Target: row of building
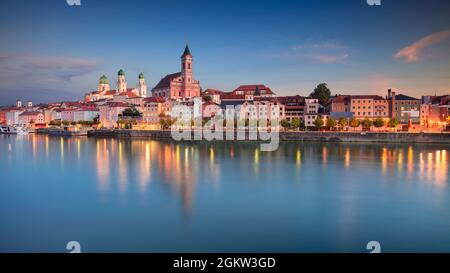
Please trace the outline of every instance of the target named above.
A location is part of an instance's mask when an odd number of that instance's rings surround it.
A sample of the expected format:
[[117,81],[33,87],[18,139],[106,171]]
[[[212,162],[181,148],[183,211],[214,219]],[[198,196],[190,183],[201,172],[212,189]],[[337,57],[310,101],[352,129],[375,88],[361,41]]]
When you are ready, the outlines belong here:
[[225,116],[230,107],[234,109],[237,119],[280,120],[285,119],[291,122],[295,119],[302,121],[305,127],[315,127],[315,120],[320,117],[325,122],[330,117],[336,120],[342,118],[363,120],[381,118],[385,120],[396,118],[400,124],[407,125],[409,129],[438,128],[448,123],[450,104],[450,95],[442,96],[426,96],[415,98],[388,90],[386,96],[372,95],[336,95],[331,97],[326,105],[320,105],[317,99],[298,95],[294,96],[278,96],[268,87],[262,84],[242,85],[229,92],[213,89],[202,90],[199,81],[193,77],[193,57],[187,45],[181,57],[181,71],[167,75],[161,79],[148,95],[144,73],[139,74],[136,87],[128,88],[124,70],[118,70],[115,89],[111,89],[109,79],[104,75],[99,78],[97,90],[86,93],[82,101],[55,103],[34,106],[30,101],[24,106],[20,100],[15,106],[0,109],[0,123],[9,125],[32,126],[46,126],[52,121],[56,120],[73,122],[86,121],[98,121],[102,127],[116,127],[126,109],[132,108],[140,113],[139,117],[134,117],[136,124],[143,128],[158,128],[161,119],[173,118],[170,114],[174,106],[181,105],[190,107],[194,116],[200,115],[206,119],[219,115]]

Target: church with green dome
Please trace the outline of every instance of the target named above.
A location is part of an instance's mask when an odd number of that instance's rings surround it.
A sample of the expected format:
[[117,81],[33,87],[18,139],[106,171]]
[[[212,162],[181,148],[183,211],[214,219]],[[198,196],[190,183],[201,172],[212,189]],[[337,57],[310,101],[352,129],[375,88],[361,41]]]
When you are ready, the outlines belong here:
[[99,78],[97,90],[86,94],[85,101],[96,101],[104,99],[114,99],[115,96],[123,96],[137,98],[143,98],[147,97],[147,87],[144,74],[140,73],[138,76],[138,82],[136,88],[128,88],[124,70],[120,69],[117,73],[118,77],[116,84],[116,89],[111,89],[110,83],[108,77],[105,75],[103,75]]

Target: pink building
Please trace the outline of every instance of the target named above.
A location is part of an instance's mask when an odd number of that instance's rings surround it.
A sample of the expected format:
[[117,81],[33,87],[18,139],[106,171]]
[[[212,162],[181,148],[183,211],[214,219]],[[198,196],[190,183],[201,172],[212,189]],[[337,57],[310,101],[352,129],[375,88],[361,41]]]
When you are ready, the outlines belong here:
[[111,128],[116,126],[119,118],[119,114],[121,114],[125,109],[129,108],[129,105],[125,103],[121,102],[109,102],[99,106],[99,119],[103,127]]
[[75,108],[68,108],[66,109],[62,109],[61,114],[61,120],[68,121],[74,121],[74,112],[78,110]]
[[210,118],[222,113],[222,109],[221,109],[220,105],[217,104],[213,102],[206,102],[202,104],[202,116],[206,118]]
[[43,113],[36,111],[26,111],[28,112],[23,112],[23,113],[19,115],[19,124],[25,126],[33,126],[38,124],[43,125],[41,124],[45,124],[45,118]]
[[193,57],[190,51],[187,45],[181,59],[181,72],[176,73],[167,75],[162,79],[160,81],[152,91],[153,97],[160,97],[178,99],[190,98],[195,97],[199,97],[201,90],[199,82],[193,78]]

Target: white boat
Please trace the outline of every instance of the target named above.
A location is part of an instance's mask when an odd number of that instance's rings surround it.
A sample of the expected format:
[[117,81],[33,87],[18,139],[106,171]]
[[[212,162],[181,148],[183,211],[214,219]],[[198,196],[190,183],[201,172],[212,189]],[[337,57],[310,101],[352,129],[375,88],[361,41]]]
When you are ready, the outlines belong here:
[[27,129],[24,127],[16,127],[16,131],[18,135],[27,135],[29,133]]
[[12,126],[0,125],[0,134],[17,134],[17,130],[13,127]]

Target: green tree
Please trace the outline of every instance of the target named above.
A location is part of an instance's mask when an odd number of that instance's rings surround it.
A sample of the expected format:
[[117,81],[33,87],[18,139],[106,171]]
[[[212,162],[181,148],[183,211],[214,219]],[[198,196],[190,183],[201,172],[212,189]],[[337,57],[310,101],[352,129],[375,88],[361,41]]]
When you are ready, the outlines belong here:
[[347,118],[341,117],[338,121],[338,123],[342,131],[348,124],[348,120]]
[[302,123],[300,120],[301,119],[295,118],[294,118],[291,123],[292,128],[297,129],[299,129],[301,127]]
[[396,118],[391,118],[388,123],[388,127],[390,128],[394,128],[396,129],[399,123],[398,119]]
[[122,112],[121,116],[126,117],[140,117],[141,115],[141,113],[135,108],[127,108]]
[[324,106],[328,103],[329,99],[331,96],[331,92],[326,83],[322,83],[318,85],[310,95],[310,97],[317,99],[318,99],[319,103]]
[[166,119],[162,118],[160,118],[159,123],[162,129],[165,129],[167,125],[167,123]]
[[210,95],[202,94],[202,100],[205,102],[211,102],[212,100],[211,96]]
[[370,130],[373,124],[372,120],[368,119],[370,118],[366,118],[362,121],[362,125],[365,130]]
[[324,123],[324,122],[321,117],[317,117],[314,122],[313,122],[317,130],[319,130],[323,127]]
[[331,130],[333,130],[334,127],[336,127],[337,123],[335,119],[330,117],[327,120],[326,126]]
[[290,124],[288,120],[284,119],[282,120],[281,120],[280,124],[284,129],[285,131],[290,125]]
[[373,124],[376,128],[380,128],[384,126],[385,125],[385,121],[381,118],[376,118],[373,123]]
[[69,124],[71,123],[67,120],[63,120],[62,123],[62,125],[67,126],[71,125]]
[[350,126],[355,129],[356,128],[360,126],[361,122],[357,119],[353,118],[350,122]]

